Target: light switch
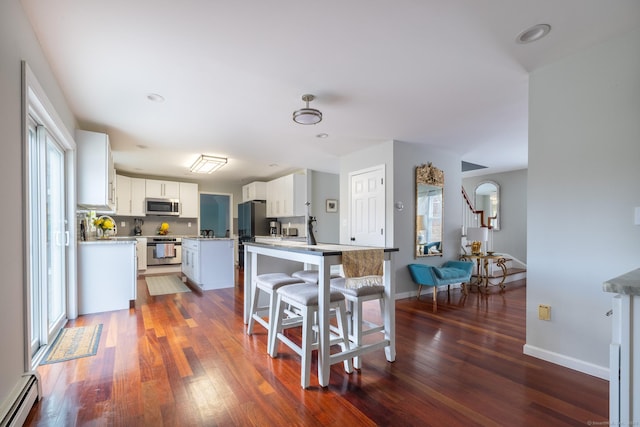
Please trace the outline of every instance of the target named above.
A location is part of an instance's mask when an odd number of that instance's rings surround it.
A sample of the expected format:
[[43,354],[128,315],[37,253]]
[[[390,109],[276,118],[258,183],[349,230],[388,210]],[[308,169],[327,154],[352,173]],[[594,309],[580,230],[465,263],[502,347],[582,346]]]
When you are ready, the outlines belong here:
[[538,308],[539,319],[542,320],[550,320],[550,316],[551,306],[547,305],[540,304]]

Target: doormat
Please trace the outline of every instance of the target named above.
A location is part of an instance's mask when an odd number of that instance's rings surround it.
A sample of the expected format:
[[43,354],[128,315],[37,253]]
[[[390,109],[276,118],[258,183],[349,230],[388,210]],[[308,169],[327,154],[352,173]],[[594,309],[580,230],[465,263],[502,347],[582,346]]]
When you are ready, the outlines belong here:
[[153,296],[186,292],[192,292],[182,281],[181,278],[176,275],[163,275],[161,276],[146,276],[145,278],[150,295]]
[[93,356],[97,353],[100,338],[103,325],[100,324],[92,326],[67,328],[62,329],[40,364],[50,364],[84,357]]

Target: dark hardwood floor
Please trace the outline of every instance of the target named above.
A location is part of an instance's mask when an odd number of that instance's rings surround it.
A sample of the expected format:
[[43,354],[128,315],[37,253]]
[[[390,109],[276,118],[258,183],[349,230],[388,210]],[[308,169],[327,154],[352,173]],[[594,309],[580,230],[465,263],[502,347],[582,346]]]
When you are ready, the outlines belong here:
[[[329,387],[324,389],[317,386],[316,365],[312,366],[312,387],[301,390],[299,356],[281,344],[279,358],[271,359],[266,352],[266,331],[257,325],[254,336],[244,334],[242,285],[223,290],[150,297],[143,277],[138,282],[138,299],[135,309],[82,316],[67,326],[104,324],[97,356],[38,367],[43,379],[44,397],[32,410],[26,425],[57,426],[140,426],[323,426],[327,425],[438,426],[579,426],[606,422],[608,415],[608,382],[521,354],[525,338],[525,281],[508,284],[505,293],[493,288],[488,296],[472,292],[466,297],[458,290],[439,292],[438,309],[434,314],[430,295],[397,301],[397,361],[388,364],[382,350],[364,356],[362,370],[348,375],[339,363],[332,367]],[[367,308],[368,317],[374,316],[373,304]]]

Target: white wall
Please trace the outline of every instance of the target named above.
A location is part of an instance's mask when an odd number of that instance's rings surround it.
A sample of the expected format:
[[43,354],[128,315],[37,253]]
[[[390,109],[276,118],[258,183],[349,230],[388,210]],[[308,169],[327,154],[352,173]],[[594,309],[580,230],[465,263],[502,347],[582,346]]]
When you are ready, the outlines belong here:
[[500,187],[500,230],[493,232],[493,249],[499,253],[506,253],[525,263],[527,262],[527,209],[527,170],[523,169],[504,173],[481,175],[462,179],[462,183],[467,193],[472,200],[475,189],[478,184],[488,180],[496,182]]
[[[397,297],[401,298],[416,294],[418,288],[411,279],[406,265],[416,262],[440,266],[445,260],[457,259],[460,252],[461,224],[461,205],[460,200],[461,178],[461,159],[459,155],[443,150],[419,144],[413,144],[396,141],[390,141],[352,154],[341,158],[340,185],[342,206],[340,210],[341,229],[340,242],[349,244],[348,225],[349,220],[347,207],[349,187],[348,173],[383,164],[386,168],[386,246],[400,249],[395,255]],[[445,172],[444,213],[444,253],[442,257],[426,257],[416,260],[414,255],[415,239],[415,167],[429,162]],[[404,208],[401,212],[394,207],[395,202],[403,202]]]
[[[338,243],[340,237],[339,233],[340,225],[340,213],[343,208],[342,203],[338,202],[338,212],[326,212],[326,199],[333,199],[338,200],[340,195],[340,175],[310,170],[311,178],[311,214],[316,217],[317,222],[314,228],[314,236],[317,242],[330,243]],[[300,233],[305,234],[303,229]]]
[[0,182],[5,183],[0,191],[0,198],[13,203],[4,203],[2,209],[3,238],[12,245],[3,245],[0,249],[0,269],[2,276],[0,306],[0,339],[2,346],[0,353],[0,406],[4,403],[26,369],[24,357],[24,295],[23,253],[25,244],[22,233],[24,227],[22,207],[22,203],[14,203],[23,200],[22,175],[22,127],[21,104],[21,60],[26,60],[64,123],[72,134],[76,124],[43,54],[18,0],[5,0],[0,3],[0,127],[2,131],[0,165]]
[[[640,205],[640,166],[640,29],[622,37],[607,42],[533,72],[530,77],[529,163],[528,174],[528,245],[527,332],[525,352],[602,377],[607,375],[611,320],[604,315],[611,307],[612,294],[602,292],[602,282],[640,266],[640,227],[633,224],[633,208]],[[552,321],[537,320],[537,304],[549,304],[552,308]]]
[[[430,265],[440,265],[448,260],[458,260],[460,252],[461,230],[462,222],[461,199],[461,156],[452,152],[419,144],[413,144],[395,141],[394,146],[394,152],[393,159],[395,166],[393,185],[394,201],[401,201],[405,208],[401,211],[393,208],[394,220],[394,235],[393,246],[400,248],[395,257],[397,294],[399,298],[417,294],[417,286],[412,280],[406,266],[411,263],[420,263]],[[443,256],[415,258],[415,219],[416,215],[415,198],[415,167],[431,162],[434,166],[444,171],[445,186],[443,196],[444,213],[443,246]]]

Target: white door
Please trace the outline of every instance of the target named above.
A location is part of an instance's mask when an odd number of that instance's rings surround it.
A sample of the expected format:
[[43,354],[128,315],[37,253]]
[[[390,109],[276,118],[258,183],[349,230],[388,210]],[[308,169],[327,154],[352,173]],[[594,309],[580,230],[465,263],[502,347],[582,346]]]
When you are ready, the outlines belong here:
[[385,169],[384,164],[370,169],[349,173],[350,185],[350,242],[355,245],[385,247]]
[[66,320],[66,250],[69,243],[65,211],[66,200],[65,191],[65,152],[46,129],[31,122],[29,128],[29,226],[30,246],[29,261],[31,322],[30,335],[31,354],[35,355],[40,347],[51,342]]

